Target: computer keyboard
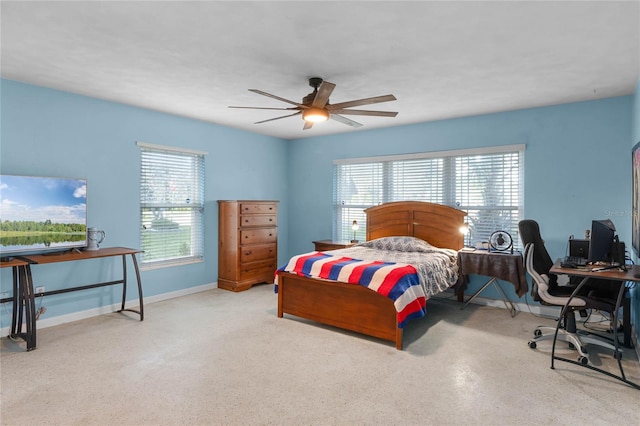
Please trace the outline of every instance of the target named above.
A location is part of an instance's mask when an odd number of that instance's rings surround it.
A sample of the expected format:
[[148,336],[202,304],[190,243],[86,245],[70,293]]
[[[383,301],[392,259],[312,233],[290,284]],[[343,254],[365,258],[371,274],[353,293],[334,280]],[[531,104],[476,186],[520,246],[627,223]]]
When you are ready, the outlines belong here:
[[573,267],[571,268],[586,266],[587,262],[587,259],[582,257],[574,256],[567,256],[562,260],[561,265],[563,267]]

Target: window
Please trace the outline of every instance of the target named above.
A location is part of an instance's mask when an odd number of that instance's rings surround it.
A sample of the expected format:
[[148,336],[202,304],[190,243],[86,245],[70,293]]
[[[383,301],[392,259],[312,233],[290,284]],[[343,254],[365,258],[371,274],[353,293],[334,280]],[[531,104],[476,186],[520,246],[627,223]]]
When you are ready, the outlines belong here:
[[141,221],[140,236],[142,253],[141,264],[148,267],[164,266],[202,261],[203,255],[204,170],[204,157],[206,153],[154,145],[138,142],[141,149],[140,207]]
[[479,241],[487,241],[493,231],[505,230],[513,237],[514,245],[518,245],[518,223],[523,216],[524,144],[499,147],[357,159],[334,160],[334,239],[353,239],[352,222],[356,219],[360,226],[356,236],[361,240],[365,240],[366,228],[364,209],[386,202],[409,200],[426,201],[450,206],[468,212],[466,220],[470,231],[465,240],[465,244],[474,244]]

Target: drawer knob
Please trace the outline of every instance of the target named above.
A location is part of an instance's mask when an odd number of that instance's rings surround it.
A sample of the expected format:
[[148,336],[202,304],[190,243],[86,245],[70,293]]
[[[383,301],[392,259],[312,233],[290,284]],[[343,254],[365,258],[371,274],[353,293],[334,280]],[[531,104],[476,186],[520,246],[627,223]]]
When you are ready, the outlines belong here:
[[253,253],[251,251],[247,251],[246,250],[245,255],[250,255]]

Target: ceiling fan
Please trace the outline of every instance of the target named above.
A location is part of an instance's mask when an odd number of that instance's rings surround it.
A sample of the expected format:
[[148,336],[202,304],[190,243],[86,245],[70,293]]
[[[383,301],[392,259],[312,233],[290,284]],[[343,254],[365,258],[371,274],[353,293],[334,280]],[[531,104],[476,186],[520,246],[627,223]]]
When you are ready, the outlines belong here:
[[355,128],[363,125],[344,116],[345,115],[355,115],[389,117],[395,117],[398,112],[347,109],[351,107],[393,101],[397,99],[391,94],[332,104],[329,103],[329,98],[336,85],[316,76],[309,79],[309,85],[315,90],[302,99],[301,104],[257,89],[249,89],[249,91],[294,105],[294,107],[283,108],[228,106],[233,108],[297,111],[292,114],[260,121],[253,124],[259,124],[293,116],[301,115],[304,122],[303,130],[310,129],[314,123],[332,119]]

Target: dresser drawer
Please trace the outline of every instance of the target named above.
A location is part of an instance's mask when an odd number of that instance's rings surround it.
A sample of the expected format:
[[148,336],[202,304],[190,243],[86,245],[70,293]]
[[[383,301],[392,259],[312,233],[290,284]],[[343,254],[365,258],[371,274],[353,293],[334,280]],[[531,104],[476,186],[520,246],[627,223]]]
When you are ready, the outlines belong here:
[[273,203],[252,203],[242,203],[240,206],[240,210],[241,214],[267,214],[271,213],[276,214],[277,212],[277,204]]
[[271,260],[275,259],[277,252],[277,248],[276,244],[270,244],[266,245],[248,246],[241,247],[240,262],[244,264],[245,263],[253,262],[261,260],[269,259]]
[[240,265],[239,277],[239,281],[250,280],[260,277],[265,277],[265,281],[270,281],[274,279],[275,275],[275,270],[277,269],[275,260],[263,260],[265,261],[254,262]]
[[240,244],[244,246],[248,244],[273,243],[277,242],[277,230],[274,226],[274,228],[263,228],[240,230]]
[[243,227],[273,226],[277,225],[277,217],[274,213],[274,215],[245,215],[241,216],[240,226]]

